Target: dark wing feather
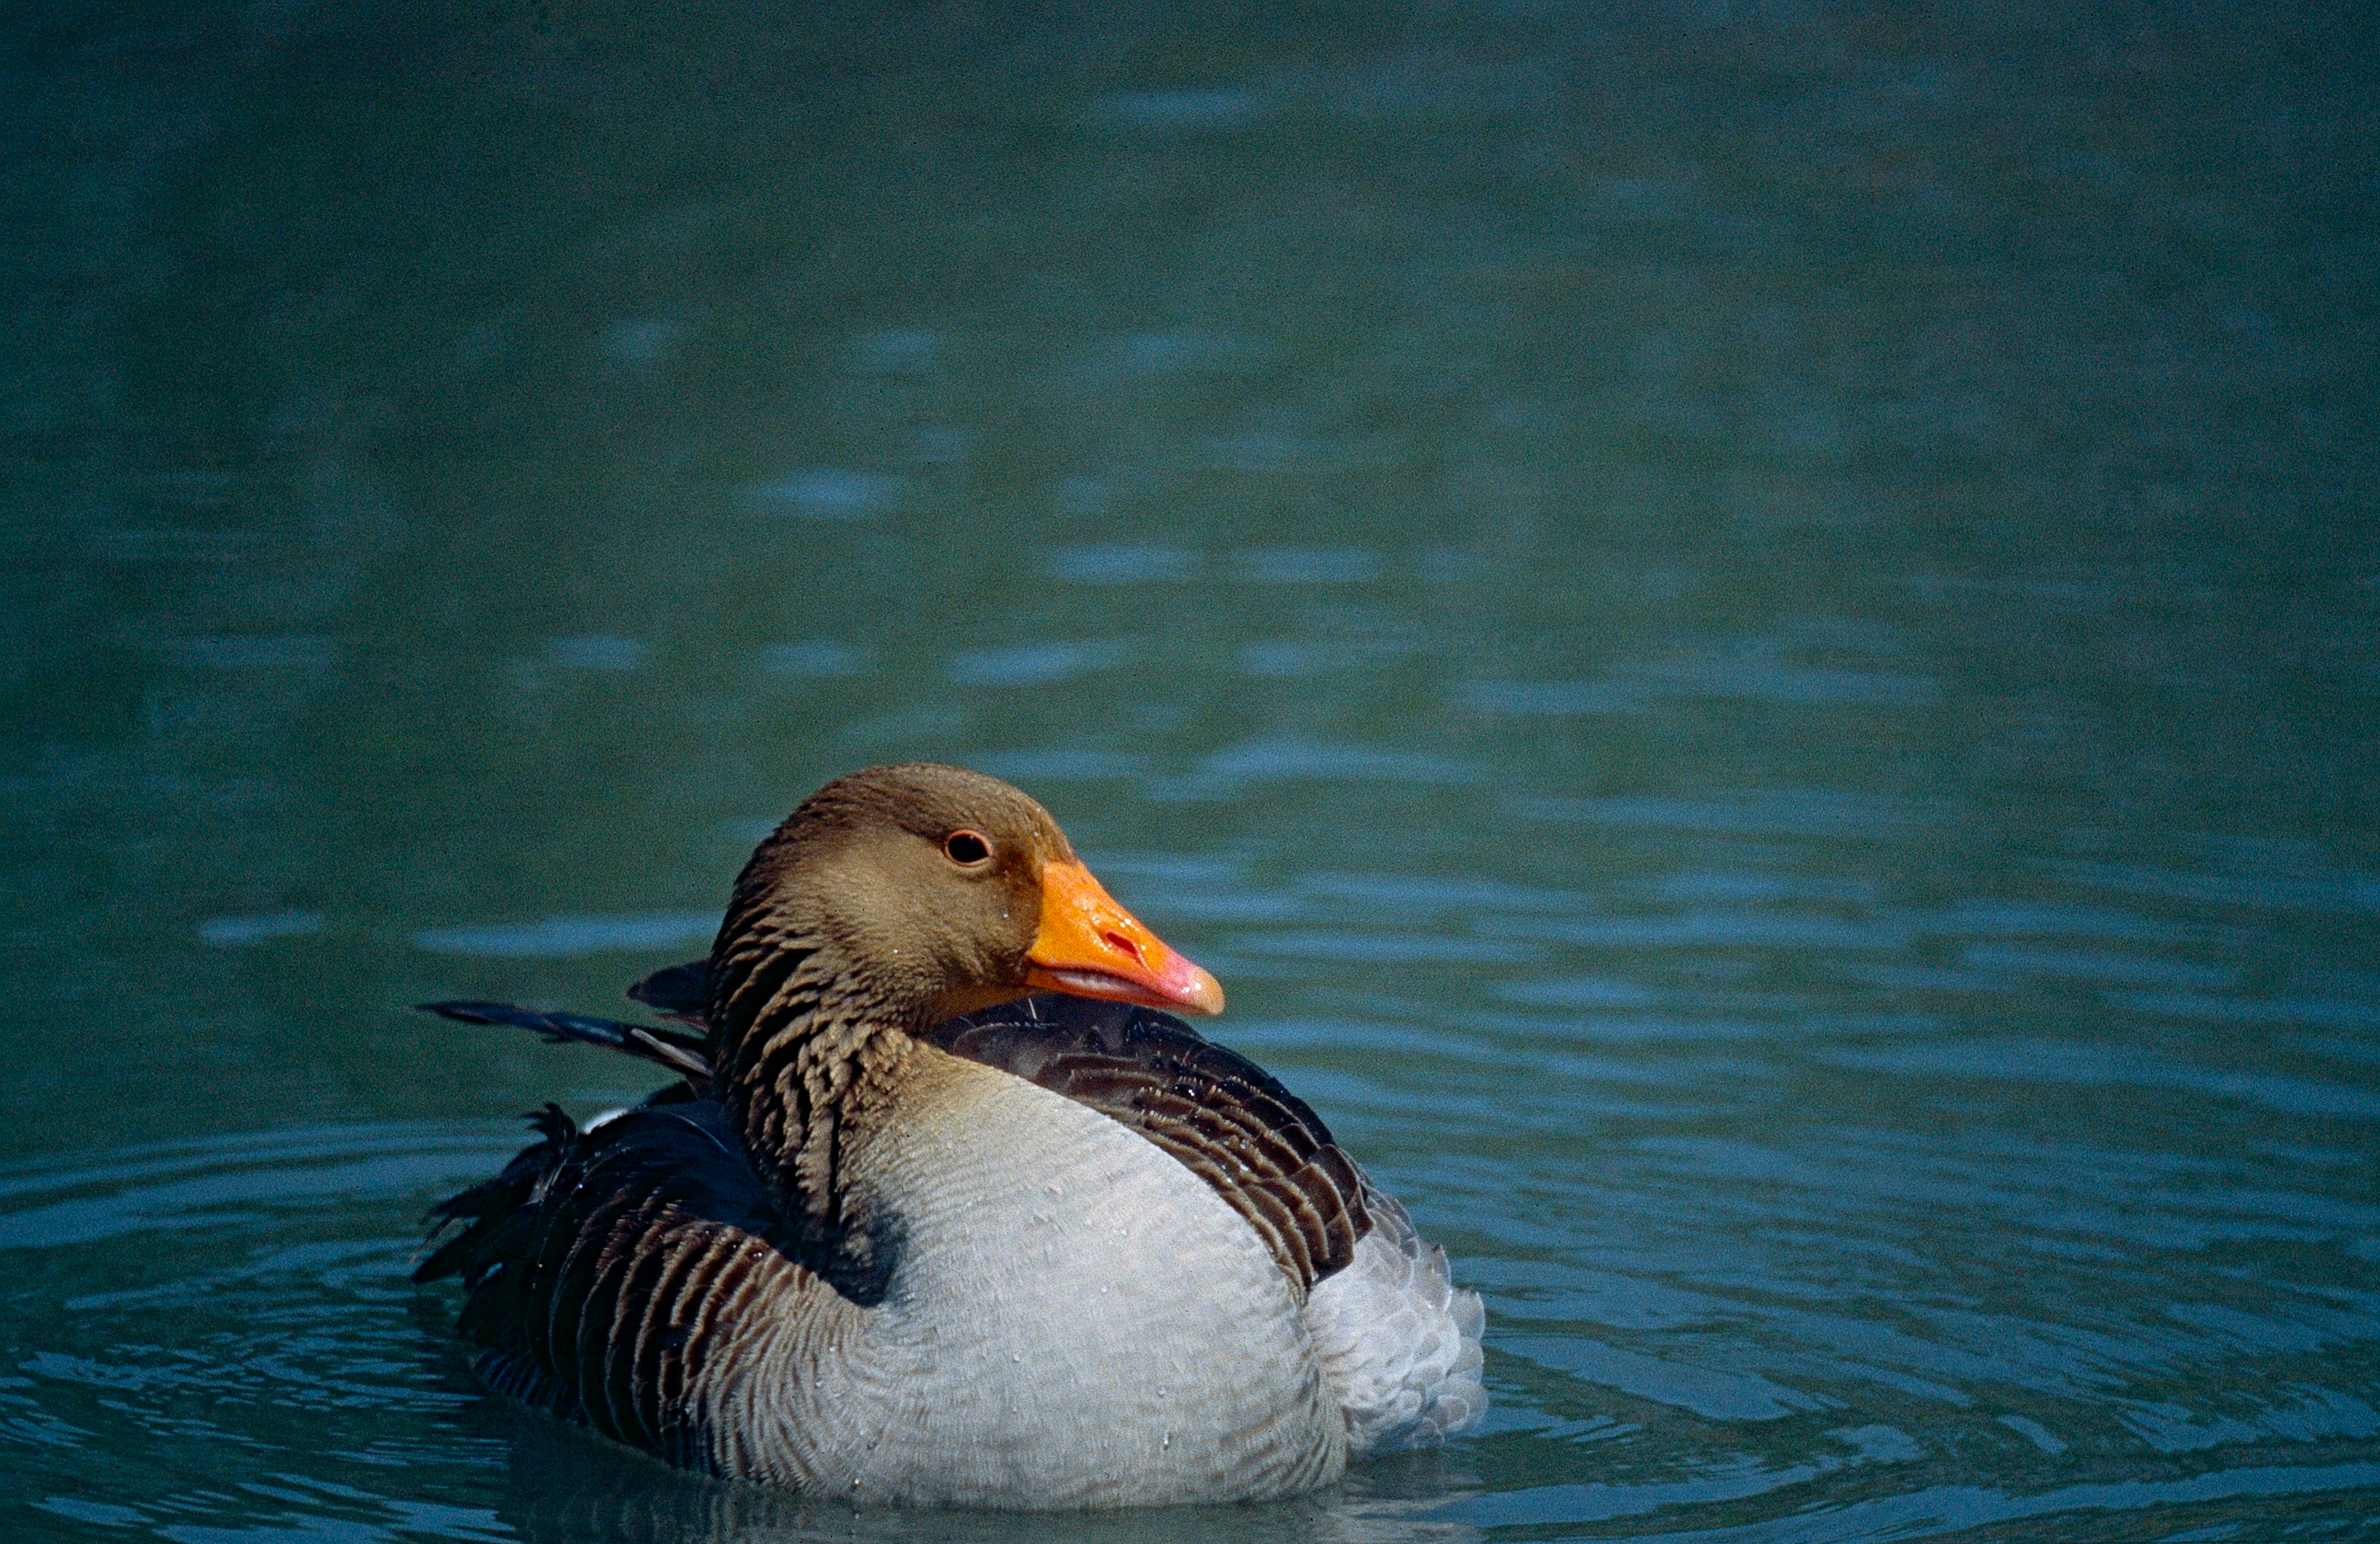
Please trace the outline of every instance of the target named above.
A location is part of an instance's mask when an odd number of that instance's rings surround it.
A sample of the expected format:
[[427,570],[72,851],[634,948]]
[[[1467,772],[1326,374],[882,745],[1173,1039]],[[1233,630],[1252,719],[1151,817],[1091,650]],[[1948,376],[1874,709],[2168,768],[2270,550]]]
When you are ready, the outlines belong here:
[[536,1009],[491,1001],[457,1000],[418,1005],[417,1009],[462,1022],[526,1028],[551,1041],[593,1044],[651,1061],[685,1076],[700,1091],[712,1074],[705,1040],[680,1032],[571,1013]]
[[1034,997],[945,1022],[928,1033],[928,1040],[953,1054],[1000,1068],[1095,1109],[1139,1132],[1196,1174],[1248,1221],[1304,1295],[1346,1264],[1369,1225],[1359,1173],[1313,1110],[1252,1062],[1204,1039],[1177,1018],[1145,1007],[1055,995]]
[[717,1469],[698,1394],[707,1378],[714,1384],[742,1349],[757,1343],[763,1315],[742,1319],[746,1306],[776,1311],[808,1289],[827,1290],[790,1255],[782,1220],[716,1103],[683,1097],[634,1109],[582,1132],[551,1104],[532,1118],[541,1140],[516,1156],[498,1177],[452,1197],[432,1211],[442,1226],[462,1224],[414,1273],[418,1282],[459,1275],[468,1290],[457,1330],[484,1349],[477,1367],[493,1386],[683,1466]]
[[708,1008],[708,960],[695,960],[658,971],[630,987],[626,994],[631,999],[645,1004],[664,1015],[698,1027],[706,1027]]

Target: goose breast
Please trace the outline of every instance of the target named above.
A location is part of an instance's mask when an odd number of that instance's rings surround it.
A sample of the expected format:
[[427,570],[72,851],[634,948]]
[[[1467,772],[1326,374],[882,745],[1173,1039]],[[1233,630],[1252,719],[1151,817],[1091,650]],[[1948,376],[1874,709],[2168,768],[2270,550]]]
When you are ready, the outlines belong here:
[[1321,1364],[1305,1309],[1266,1244],[1207,1183],[1143,1138],[1098,1112],[1019,1079],[920,1046],[931,1065],[908,1083],[901,1119],[867,1135],[851,1156],[853,1182],[893,1224],[899,1253],[883,1302],[830,1350],[789,1342],[768,1355],[805,1364],[753,1384],[790,1395],[800,1407],[752,1409],[749,1424],[780,1429],[808,1453],[805,1485],[864,1501],[941,1505],[1115,1506],[1291,1494],[1334,1478],[1347,1460],[1347,1424]]

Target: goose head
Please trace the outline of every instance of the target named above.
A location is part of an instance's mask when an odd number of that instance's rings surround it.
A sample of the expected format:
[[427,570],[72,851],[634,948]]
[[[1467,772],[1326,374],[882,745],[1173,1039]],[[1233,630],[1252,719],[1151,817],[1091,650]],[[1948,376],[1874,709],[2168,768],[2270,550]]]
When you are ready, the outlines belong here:
[[1214,977],[1169,947],[1104,891],[1050,814],[1029,796],[996,778],[948,766],[913,764],[872,768],[836,778],[803,802],[758,849],[738,881],[712,960],[714,1023],[745,1024],[763,1005],[735,1000],[775,955],[824,949],[840,973],[839,986],[880,1020],[916,1029],[1044,990],[1203,1015],[1220,1012],[1224,995]]

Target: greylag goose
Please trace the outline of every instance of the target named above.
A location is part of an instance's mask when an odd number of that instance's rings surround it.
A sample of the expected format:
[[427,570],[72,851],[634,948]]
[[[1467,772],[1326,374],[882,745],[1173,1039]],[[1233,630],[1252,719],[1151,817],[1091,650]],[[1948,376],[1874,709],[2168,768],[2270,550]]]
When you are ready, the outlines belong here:
[[634,1108],[577,1127],[553,1105],[533,1117],[540,1137],[501,1173],[434,1209],[444,1237],[415,1279],[462,1278],[460,1329],[493,1388],[688,1468],[872,1504],[1087,1508],[1281,1497],[1331,1483],[1353,1458],[1439,1443],[1483,1414],[1479,1298],[1451,1285],[1445,1256],[1343,1153],[1315,1113],[1260,1069],[1163,1011],[1220,1012],[1220,986],[1109,898],[1040,805],[1001,780],[944,766],[910,765],[857,772],[826,784],[761,843],[738,879],[710,959],[653,975],[630,995],[701,1033],[472,1001],[424,1005],[432,1012],[612,1046],[668,1068],[678,1080]]

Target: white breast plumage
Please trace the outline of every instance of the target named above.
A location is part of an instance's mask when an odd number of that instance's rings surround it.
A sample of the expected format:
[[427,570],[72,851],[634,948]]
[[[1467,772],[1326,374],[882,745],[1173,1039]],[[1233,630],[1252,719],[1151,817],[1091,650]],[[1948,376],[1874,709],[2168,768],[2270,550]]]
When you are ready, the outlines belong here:
[[818,1405],[839,1413],[811,1460],[821,1487],[881,1501],[966,1505],[1107,1505],[1202,1501],[1304,1490],[1339,1472],[1349,1450],[1346,1425],[1290,1284],[1245,1221],[1186,1169],[1112,1120],[1016,1078],[954,1059],[903,1119],[854,1153],[854,1183],[892,1204],[901,1220],[901,1259],[886,1299],[807,1380]]

